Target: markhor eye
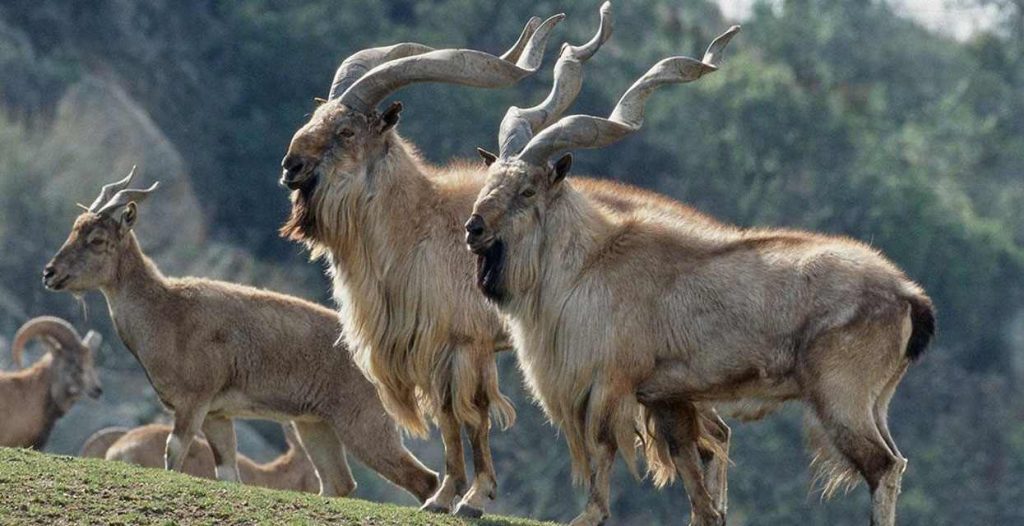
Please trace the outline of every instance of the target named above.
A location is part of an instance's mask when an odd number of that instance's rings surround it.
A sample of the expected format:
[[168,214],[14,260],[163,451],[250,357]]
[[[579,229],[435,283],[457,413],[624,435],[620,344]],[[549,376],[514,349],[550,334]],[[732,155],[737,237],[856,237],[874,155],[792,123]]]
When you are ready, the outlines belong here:
[[350,129],[345,128],[339,131],[339,135],[342,137],[348,138],[353,136],[355,132]]
[[105,241],[101,238],[95,238],[91,240],[90,240],[89,244],[93,246],[99,246],[103,244]]
[[536,194],[536,190],[535,189],[531,187],[532,188],[528,188],[524,189],[521,193],[521,196],[528,198],[532,197]]

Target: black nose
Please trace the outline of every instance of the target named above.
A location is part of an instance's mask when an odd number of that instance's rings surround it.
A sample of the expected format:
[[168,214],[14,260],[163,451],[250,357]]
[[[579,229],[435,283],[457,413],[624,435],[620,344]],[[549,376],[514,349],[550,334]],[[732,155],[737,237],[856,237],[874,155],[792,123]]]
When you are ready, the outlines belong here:
[[477,214],[473,214],[465,225],[465,228],[470,237],[476,237],[482,235],[485,229],[485,223],[482,217]]
[[48,264],[44,269],[43,273],[43,277],[44,279],[48,279],[52,277],[56,274],[56,270],[52,264]]
[[287,154],[282,161],[282,168],[287,172],[289,176],[293,177],[304,172],[308,164],[306,159],[302,156],[291,154]]

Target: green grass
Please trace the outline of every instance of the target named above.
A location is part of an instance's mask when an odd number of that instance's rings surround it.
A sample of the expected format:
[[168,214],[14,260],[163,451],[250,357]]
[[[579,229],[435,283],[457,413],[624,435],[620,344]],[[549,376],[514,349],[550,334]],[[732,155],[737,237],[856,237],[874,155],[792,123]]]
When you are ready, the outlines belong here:
[[326,524],[375,526],[392,525],[454,525],[535,526],[543,523],[516,518],[486,517],[481,520],[469,520],[420,512],[413,508],[373,503],[355,499],[326,499],[315,496],[198,479],[166,471],[140,468],[117,462],[49,455],[27,450],[0,448],[0,524],[101,524],[106,525],[171,524]]

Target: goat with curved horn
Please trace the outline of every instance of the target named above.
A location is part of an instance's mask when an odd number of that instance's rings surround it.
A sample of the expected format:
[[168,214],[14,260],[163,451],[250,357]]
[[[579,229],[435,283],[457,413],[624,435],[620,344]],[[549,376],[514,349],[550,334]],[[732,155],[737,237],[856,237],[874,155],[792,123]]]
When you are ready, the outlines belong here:
[[[516,154],[527,144],[531,137],[559,118],[577,97],[582,85],[582,63],[590,59],[610,37],[613,29],[613,21],[610,2],[605,2],[600,9],[600,25],[597,32],[591,40],[580,46],[563,45],[554,69],[554,80],[552,88],[546,99],[534,107],[523,109],[513,106],[507,112],[501,123],[499,131],[499,156],[503,158]],[[485,151],[480,153],[488,158]]]
[[[332,100],[340,96],[353,84],[371,70],[380,65],[394,60],[422,54],[436,50],[432,47],[417,43],[400,43],[394,45],[364,49],[346,58],[337,70],[333,79],[329,93],[328,100]],[[525,26],[517,42],[504,54],[499,58],[512,63],[516,62],[530,39],[541,23],[541,19],[537,17],[532,17]]]
[[[406,450],[399,430],[382,405],[372,384],[361,374],[344,344],[338,343],[339,323],[337,314],[330,309],[291,296],[216,280],[166,277],[141,248],[133,230],[139,215],[137,205],[156,187],[144,190],[120,188],[97,213],[83,213],[75,220],[67,239],[44,269],[43,282],[48,289],[80,294],[95,290],[103,293],[116,330],[145,371],[159,397],[174,413],[174,425],[169,438],[163,436],[161,462],[168,469],[182,470],[191,443],[201,430],[214,452],[218,479],[239,481],[233,418],[244,415],[296,419],[300,437],[319,476],[319,489],[322,496],[345,496],[356,488],[345,457],[348,453],[422,502],[428,500],[438,486],[438,476]],[[245,363],[244,374],[238,374],[238,363]]]
[[93,365],[93,356],[99,349],[101,337],[91,330],[83,339],[69,322],[49,315],[28,320],[17,332],[11,344],[11,357],[15,365],[21,368],[26,345],[33,339],[39,339],[49,347],[48,357],[38,360],[31,368],[11,373],[0,373],[0,440],[0,446],[43,448],[56,420],[63,416],[83,394],[96,399],[102,392],[100,381]]
[[[740,28],[736,25],[713,41],[701,62],[684,56],[661,60],[627,90],[608,119],[581,115],[562,118],[530,138],[535,129],[524,119],[517,121],[519,137],[507,142],[510,121],[517,113],[510,109],[499,133],[505,147],[500,165],[492,165],[487,185],[480,193],[466,227],[468,248],[478,256],[477,277],[480,290],[515,321],[513,334],[537,334],[516,343],[526,376],[552,421],[565,431],[577,480],[591,483],[591,501],[573,525],[589,525],[602,522],[608,515],[608,477],[615,450],[623,451],[628,465],[635,474],[634,433],[640,433],[649,470],[658,486],[674,479],[677,469],[690,493],[695,524],[717,524],[725,518],[729,430],[711,405],[700,403],[681,403],[673,406],[672,423],[656,419],[629,394],[637,389],[627,365],[615,363],[615,354],[602,363],[603,346],[595,346],[598,358],[550,357],[552,350],[542,349],[538,341],[562,341],[579,329],[545,336],[542,328],[520,329],[524,325],[517,316],[533,319],[538,314],[520,294],[548,272],[534,266],[542,258],[535,253],[508,255],[514,251],[531,252],[520,247],[545,247],[536,230],[520,225],[524,217],[538,218],[540,209],[524,214],[535,203],[550,202],[572,161],[568,155],[551,168],[546,161],[554,154],[574,148],[594,148],[611,144],[641,127],[644,102],[656,88],[669,83],[691,82],[718,68],[724,48]],[[612,381],[614,389],[599,378],[567,385],[565,378],[591,378],[598,370],[621,370],[623,376]],[[669,450],[695,453],[674,458],[666,455],[666,442],[658,431],[668,425],[678,434]],[[621,188],[625,200],[642,197],[635,189]],[[574,253],[578,248],[561,248],[556,253]],[[612,215],[633,217],[629,210]],[[534,117],[548,116],[536,111]],[[562,290],[558,295],[573,295]],[[542,126],[551,123],[538,120]]]
[[[362,112],[370,112],[385,98],[402,87],[421,82],[439,82],[485,88],[494,88],[510,85],[533,73],[540,67],[547,39],[551,30],[566,16],[560,13],[544,21],[528,39],[523,50],[514,63],[484,52],[465,49],[443,49],[389,61],[376,67],[357,80],[339,98],[344,105]],[[516,53],[507,53],[512,57]]]
[[567,117],[534,137],[518,157],[530,163],[541,164],[558,153],[578,148],[600,148],[616,142],[636,131],[642,126],[646,100],[656,89],[667,84],[692,82],[717,69],[723,57],[724,48],[740,30],[740,26],[733,26],[711,43],[701,61],[686,57],[673,57],[664,59],[656,64],[627,90],[607,119],[584,115],[576,115]]
[[[525,377],[550,417],[565,433],[575,474],[590,483],[588,503],[572,526],[600,525],[609,515],[610,473],[619,452],[632,464],[640,443],[657,486],[681,477],[691,504],[691,524],[725,525],[725,499],[714,497],[713,474],[702,467],[701,442],[714,431],[701,413],[701,405],[732,401],[753,402],[767,409],[789,401],[805,401],[807,421],[825,496],[860,479],[866,481],[872,495],[871,525],[893,526],[902,475],[907,465],[888,428],[887,409],[901,378],[926,349],[935,332],[934,306],[924,290],[874,248],[850,239],[794,230],[738,228],[694,212],[654,215],[645,210],[624,214],[587,195],[585,182],[566,179],[572,160],[568,154],[549,164],[548,158],[575,148],[596,148],[614,143],[642,126],[646,98],[661,85],[693,81],[717,69],[725,46],[739,28],[733,28],[714,41],[701,61],[678,57],[659,62],[629,88],[607,119],[587,116],[565,117],[536,136],[517,157],[493,163],[466,227],[468,247],[477,255],[478,287],[506,315]],[[638,193],[623,188],[624,200]]]

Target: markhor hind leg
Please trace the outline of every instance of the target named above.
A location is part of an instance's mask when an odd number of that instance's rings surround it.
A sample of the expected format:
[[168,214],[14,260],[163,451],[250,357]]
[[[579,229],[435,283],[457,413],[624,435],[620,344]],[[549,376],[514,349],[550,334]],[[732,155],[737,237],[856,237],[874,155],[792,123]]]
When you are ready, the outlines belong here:
[[397,425],[383,412],[366,411],[355,421],[340,419],[335,421],[334,429],[350,453],[386,479],[409,492],[420,502],[425,502],[438,488],[438,477],[436,473],[428,469],[405,448]]
[[[883,397],[891,397],[896,374],[904,365],[901,337],[895,329],[898,325],[878,323],[865,323],[858,327],[849,327],[823,338],[810,352],[820,367],[828,366],[828,371],[816,371],[808,377],[816,379],[816,384],[809,386],[813,407],[833,446],[853,467],[866,480],[872,496],[871,525],[876,526],[894,526],[897,501],[902,474],[907,463],[894,447],[895,443],[883,436],[887,428],[879,417],[879,410],[888,404]],[[871,362],[842,365],[850,362],[834,358],[851,356],[873,356]]]
[[721,418],[713,407],[699,405],[698,410],[705,432],[704,436],[708,439],[715,441],[714,451],[698,443],[698,447],[703,464],[705,485],[712,498],[714,507],[723,517],[727,517],[728,493],[728,480],[729,454],[731,435],[731,429]]
[[351,493],[356,487],[356,483],[352,477],[346,457],[344,448],[335,432],[327,422],[321,421],[312,422],[296,421],[295,426],[303,446],[315,468],[320,482],[320,495],[326,497],[344,497]]
[[721,526],[725,524],[725,516],[718,510],[705,482],[705,468],[701,461],[698,445],[701,434],[699,416],[696,407],[691,403],[686,402],[670,405],[664,405],[653,407],[659,441],[665,441],[677,472],[682,480],[691,504],[691,526]]
[[610,515],[610,477],[617,449],[614,438],[610,436],[602,436],[597,439],[597,443],[591,447],[590,456],[592,472],[589,488],[588,502],[583,512],[571,521],[570,526],[600,526]]

